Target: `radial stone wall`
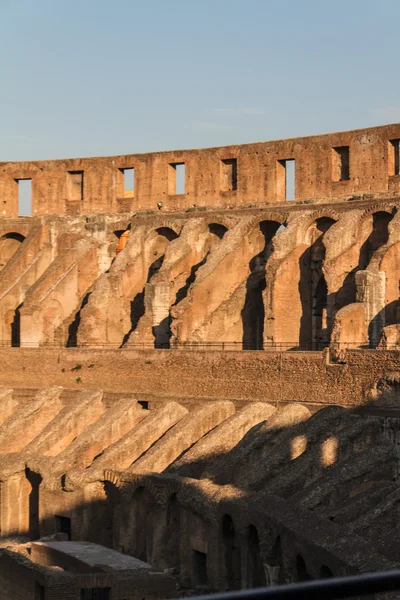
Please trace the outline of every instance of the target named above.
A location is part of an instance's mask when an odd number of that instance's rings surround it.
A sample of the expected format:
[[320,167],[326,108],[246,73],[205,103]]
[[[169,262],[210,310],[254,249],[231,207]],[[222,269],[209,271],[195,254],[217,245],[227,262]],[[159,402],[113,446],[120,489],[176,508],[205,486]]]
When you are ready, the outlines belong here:
[[[29,572],[29,585],[20,577],[15,597],[34,598],[47,579],[28,551],[33,540],[62,532],[74,540],[102,544],[151,564],[159,572],[168,569],[181,590],[234,589],[390,568],[399,565],[398,524],[400,321],[400,185],[399,154],[400,124],[364,130],[231,147],[100,158],[0,164],[0,454],[0,527],[1,531],[0,598],[13,586],[6,563]],[[32,181],[32,217],[18,216],[19,181]],[[290,200],[289,161],[295,161],[294,199]],[[184,170],[183,188],[176,173]]]

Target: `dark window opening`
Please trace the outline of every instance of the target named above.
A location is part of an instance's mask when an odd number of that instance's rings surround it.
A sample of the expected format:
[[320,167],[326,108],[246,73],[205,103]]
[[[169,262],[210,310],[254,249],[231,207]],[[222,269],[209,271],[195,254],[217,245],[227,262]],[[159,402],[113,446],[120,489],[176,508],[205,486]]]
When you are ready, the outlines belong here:
[[193,583],[195,587],[203,586],[207,586],[207,554],[194,550],[193,551]]
[[221,161],[221,191],[228,192],[237,190],[237,159],[225,159]]
[[400,139],[389,140],[389,157],[388,168],[390,176],[399,175],[400,173]]
[[71,525],[71,519],[67,517],[61,516],[57,516],[56,514],[55,518],[56,520],[56,524],[57,532],[61,533],[65,533],[68,537],[68,540],[71,540],[71,532],[72,534]]
[[16,181],[18,185],[18,216],[32,216],[32,179],[17,179]]
[[148,410],[149,406],[149,402],[147,401],[137,401],[137,403],[141,406],[143,407],[141,408]]
[[68,183],[67,194],[68,200],[75,201],[79,201],[83,200],[84,196],[84,175],[83,171],[67,171],[68,179]]
[[349,146],[342,146],[340,147],[334,147],[332,150],[332,181],[344,181],[350,179],[350,157]]
[[168,171],[168,195],[174,195],[185,194],[185,163],[170,163]]

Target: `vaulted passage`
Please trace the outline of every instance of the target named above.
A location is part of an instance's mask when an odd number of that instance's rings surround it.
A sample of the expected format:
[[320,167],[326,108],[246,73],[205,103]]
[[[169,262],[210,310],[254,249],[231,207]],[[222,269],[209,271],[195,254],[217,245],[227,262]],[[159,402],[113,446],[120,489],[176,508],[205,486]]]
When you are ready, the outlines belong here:
[[247,539],[248,545],[248,564],[247,568],[248,586],[250,588],[262,587],[266,585],[266,579],[260,552],[260,543],[258,533],[256,528],[253,524],[248,527]]
[[272,240],[277,230],[281,227],[281,223],[270,221],[261,221],[249,237],[253,238],[257,236],[261,238],[263,248],[257,255],[253,257],[249,264],[250,274],[246,283],[246,293],[244,306],[242,312],[243,339],[242,341],[244,350],[254,350],[263,348],[264,323],[265,314],[263,296],[263,292],[266,286],[266,275],[265,271],[267,262],[273,250]]
[[[154,275],[156,275],[161,268],[165,257],[165,252],[169,242],[171,242],[179,236],[170,228],[166,227],[161,227],[156,229],[157,237],[152,243],[152,256],[154,260],[149,266],[145,285],[149,283]],[[145,286],[139,293],[137,293],[130,304],[130,315],[131,327],[124,337],[121,345],[123,347],[137,327],[140,320],[145,313]]]
[[325,247],[323,241],[324,235],[335,222],[331,217],[321,217],[314,222],[308,230],[309,246],[301,256],[299,262],[300,275],[299,288],[302,310],[302,314],[300,326],[300,347],[307,349],[320,350],[328,344],[330,335],[327,325],[327,286],[322,269],[325,256]]
[[18,249],[25,238],[22,234],[16,233],[8,233],[0,238],[0,269],[1,271]]
[[356,289],[355,276],[358,271],[366,269],[376,251],[387,243],[389,235],[388,226],[394,215],[385,211],[378,211],[372,215],[372,219],[370,232],[366,240],[361,246],[357,265],[349,272],[345,278],[342,286],[336,294],[334,309],[334,314],[341,308],[350,304],[356,302]]
[[228,591],[229,590],[241,589],[241,556],[240,543],[237,536],[232,519],[229,515],[224,515],[222,522],[222,530],[224,562],[226,575],[226,583]]

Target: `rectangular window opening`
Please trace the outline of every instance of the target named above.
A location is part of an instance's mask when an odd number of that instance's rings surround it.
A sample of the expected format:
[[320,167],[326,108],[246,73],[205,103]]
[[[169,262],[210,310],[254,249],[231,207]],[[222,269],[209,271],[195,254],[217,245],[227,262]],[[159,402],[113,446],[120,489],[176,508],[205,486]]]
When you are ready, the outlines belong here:
[[67,192],[69,200],[74,201],[79,201],[83,200],[84,196],[84,175],[83,171],[68,171],[68,188]]
[[18,185],[18,216],[32,216],[32,179],[20,179],[16,180]]
[[130,197],[134,195],[134,185],[135,181],[134,174],[134,168],[125,168],[120,170],[123,176],[123,193],[124,197]]
[[55,517],[56,521],[56,526],[57,532],[61,533],[65,533],[68,537],[68,540],[71,540],[72,529],[71,528],[71,519],[68,517],[56,515]]
[[168,173],[168,195],[176,195],[185,194],[185,163],[170,163]]
[[207,586],[207,555],[204,553],[193,549],[193,582],[195,587],[200,586]]
[[295,186],[295,159],[283,159],[277,161],[276,180],[276,192],[278,201],[291,201],[295,200],[296,193]]
[[295,159],[290,159],[285,161],[285,201],[291,201],[295,200]]
[[221,191],[228,192],[237,190],[237,159],[225,159],[221,161]]
[[349,146],[343,146],[341,147],[334,147],[332,150],[332,181],[345,181],[350,179],[350,159]]
[[389,140],[389,161],[388,165],[389,169],[389,175],[392,176],[396,175],[400,175],[400,139]]

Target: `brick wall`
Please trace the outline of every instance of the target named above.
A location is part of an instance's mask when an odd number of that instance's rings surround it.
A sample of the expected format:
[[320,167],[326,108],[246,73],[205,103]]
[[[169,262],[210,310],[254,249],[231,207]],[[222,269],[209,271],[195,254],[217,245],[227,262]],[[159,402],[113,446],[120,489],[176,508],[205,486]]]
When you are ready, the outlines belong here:
[[327,364],[325,353],[309,352],[295,353],[263,352],[259,351],[241,352],[138,350],[58,349],[54,348],[0,348],[0,386],[39,388],[45,386],[60,385],[70,389],[99,388],[114,392],[136,392],[138,399],[156,396],[168,396],[174,398],[224,398],[243,401],[258,400],[276,402],[300,401],[311,404],[338,404],[349,405],[361,403],[371,387],[384,373],[400,370],[400,353],[396,351],[348,351],[346,364]]

